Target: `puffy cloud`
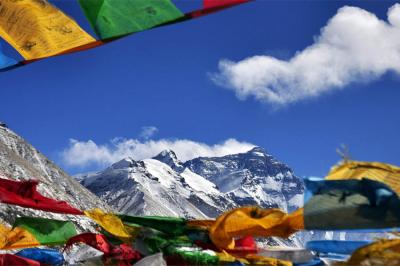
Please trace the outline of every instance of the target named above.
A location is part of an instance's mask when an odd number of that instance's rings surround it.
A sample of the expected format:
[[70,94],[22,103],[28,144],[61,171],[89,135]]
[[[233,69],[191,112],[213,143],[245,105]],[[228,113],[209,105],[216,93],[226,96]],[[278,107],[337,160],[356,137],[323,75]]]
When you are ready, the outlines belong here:
[[126,157],[131,157],[137,160],[150,158],[156,155],[166,149],[170,149],[174,151],[180,160],[184,161],[201,156],[220,156],[248,151],[256,145],[245,142],[241,142],[234,139],[229,139],[221,143],[212,145],[185,139],[169,140],[170,139],[151,140],[141,141],[137,139],[126,139],[116,138],[105,144],[96,144],[93,140],[81,141],[71,139],[69,145],[61,154],[63,163],[68,166],[77,167],[84,167],[96,165],[101,166],[106,166],[116,162]]
[[158,132],[158,128],[153,126],[145,126],[140,129],[142,130],[139,136],[144,139],[148,139]]
[[223,60],[219,62],[219,72],[211,76],[213,80],[220,85],[234,90],[240,99],[252,96],[261,101],[279,105],[284,105],[305,99],[319,96],[329,91],[341,89],[354,82],[364,82],[373,80],[378,78],[387,72],[392,71],[400,74],[400,4],[396,4],[388,10],[388,21],[380,20],[373,14],[360,8],[346,6],[339,9],[336,15],[330,19],[326,26],[321,29],[320,35],[315,38],[314,44],[297,53],[289,60],[282,60],[266,55],[253,56],[238,62]]

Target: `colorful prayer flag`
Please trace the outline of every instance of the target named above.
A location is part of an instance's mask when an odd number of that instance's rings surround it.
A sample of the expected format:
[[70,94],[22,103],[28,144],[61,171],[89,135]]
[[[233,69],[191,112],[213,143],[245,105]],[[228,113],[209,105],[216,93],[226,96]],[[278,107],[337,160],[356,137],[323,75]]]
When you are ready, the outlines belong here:
[[337,254],[350,255],[357,249],[370,243],[367,241],[351,241],[329,240],[315,240],[313,241],[308,241],[306,244],[306,249],[314,251],[320,253],[332,253]]
[[388,164],[377,162],[368,162],[350,161],[346,161],[338,166],[333,167],[329,174],[324,178],[327,180],[337,180],[358,179],[366,178],[384,183],[389,186],[393,190],[400,195],[400,167]]
[[37,189],[38,182],[33,180],[25,181],[17,181],[4,179],[0,178],[0,202],[16,205],[24,207],[53,212],[68,214],[84,214],[80,211],[72,207],[67,203],[63,201],[59,201],[45,197],[38,192]]
[[121,220],[116,216],[112,214],[108,214],[99,209],[93,209],[95,210],[86,211],[84,212],[86,216],[92,219],[104,229],[108,232],[117,237],[121,239],[127,240],[132,237],[124,226]]
[[0,8],[0,36],[13,46],[25,59],[34,59],[51,56],[72,48],[90,43],[96,40],[81,29],[77,23],[58,9],[45,0],[21,0],[17,1],[11,0],[2,0]]
[[2,47],[0,42],[0,69],[4,69],[17,64],[18,62],[14,59],[9,57],[2,53]]
[[40,245],[40,242],[28,231],[22,228],[17,227],[11,228],[2,224],[0,224],[0,250],[15,249],[31,247],[35,247]]
[[400,227],[400,200],[396,193],[386,185],[377,181],[366,179],[360,180],[305,180],[307,197],[304,209],[304,220],[305,228],[309,230],[340,230],[363,229],[378,229]]
[[368,265],[400,265],[400,239],[384,239],[386,240],[381,240],[360,248],[355,251],[351,256],[347,262],[337,263],[337,265],[347,266]]
[[12,254],[0,254],[0,266],[41,266],[40,262],[25,258],[20,257]]
[[17,256],[37,261],[43,264],[48,265],[56,266],[61,265],[64,263],[64,258],[62,254],[57,250],[53,249],[27,248],[29,249],[24,249],[15,254]]
[[78,234],[77,233],[74,225],[72,222],[42,218],[24,217],[18,217],[15,221],[13,226],[25,229],[27,231],[32,234],[41,245],[57,245],[66,243],[68,239]]
[[100,1],[94,0],[78,0],[86,16],[94,29],[101,39],[109,39],[145,30],[167,22],[172,21],[183,16],[183,15],[170,0],[117,0],[119,1],[105,0]]
[[302,209],[296,211],[289,215],[278,209],[263,209],[256,207],[242,207],[227,212],[218,217],[216,221],[210,228],[210,238],[217,247],[224,249],[234,249],[235,245],[234,238],[246,236],[271,237],[269,236],[287,237],[295,232],[304,228],[303,222]]

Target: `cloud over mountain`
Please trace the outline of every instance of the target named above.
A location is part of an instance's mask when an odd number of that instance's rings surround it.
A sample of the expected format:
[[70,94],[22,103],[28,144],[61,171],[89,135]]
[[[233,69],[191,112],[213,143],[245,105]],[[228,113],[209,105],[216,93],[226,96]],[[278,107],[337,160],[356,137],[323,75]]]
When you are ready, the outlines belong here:
[[102,144],[98,144],[91,140],[86,141],[82,141],[71,139],[69,145],[61,154],[63,163],[68,166],[81,167],[85,167],[91,165],[95,165],[104,166],[115,162],[127,157],[131,157],[136,160],[139,160],[152,157],[166,149],[171,149],[175,151],[179,159],[185,161],[196,157],[203,156],[211,157],[216,156],[221,156],[248,151],[256,145],[246,142],[241,142],[235,139],[228,139],[220,143],[211,145],[186,139],[170,139],[148,140],[142,141],[138,139],[127,139],[115,138],[108,143]]

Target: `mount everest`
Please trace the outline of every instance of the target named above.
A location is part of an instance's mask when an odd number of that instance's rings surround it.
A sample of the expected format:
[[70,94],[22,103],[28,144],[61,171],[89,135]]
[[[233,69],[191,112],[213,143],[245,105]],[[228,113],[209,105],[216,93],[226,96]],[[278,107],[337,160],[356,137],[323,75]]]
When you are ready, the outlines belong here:
[[126,158],[95,174],[79,175],[80,182],[87,188],[115,209],[121,212],[136,215],[158,215],[177,216],[189,218],[210,218],[215,217],[225,211],[239,206],[250,205],[257,205],[263,207],[276,207],[290,212],[302,205],[303,191],[303,183],[301,178],[296,177],[291,169],[268,154],[262,148],[256,147],[248,152],[212,158],[200,157],[182,163],[173,151],[167,149],[151,159],[136,161],[131,158]]

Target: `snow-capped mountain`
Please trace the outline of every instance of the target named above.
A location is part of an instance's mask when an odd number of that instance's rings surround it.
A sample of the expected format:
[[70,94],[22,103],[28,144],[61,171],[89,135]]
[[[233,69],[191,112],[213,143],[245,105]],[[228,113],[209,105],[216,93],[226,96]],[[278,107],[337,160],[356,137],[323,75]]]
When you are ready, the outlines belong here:
[[[73,206],[82,210],[92,209],[97,207],[106,210],[112,210],[109,206],[89,191],[73,178],[68,175],[23,139],[8,128],[4,123],[0,123],[0,177],[15,180],[24,180],[35,179],[39,181],[38,191],[48,197],[66,201]],[[5,223],[12,224],[15,217],[20,215],[38,217],[44,217],[58,219],[66,219],[74,221],[80,230],[89,230],[93,229],[92,224],[88,219],[83,216],[64,215],[34,210],[6,204],[0,203],[0,221]]]
[[179,160],[174,152],[170,150],[165,150],[153,158],[140,161],[136,161],[131,158],[126,158],[114,164],[101,172],[80,176],[82,184],[118,211],[130,214],[163,215],[197,218],[215,217],[226,210],[245,205],[258,205],[264,207],[277,207],[287,210],[292,210],[302,205],[303,184],[301,179],[295,176],[292,170],[286,165],[276,160],[262,149],[257,147],[245,153],[209,158],[200,157],[183,163]]
[[265,152],[261,147],[256,147],[246,153],[242,153],[220,157],[206,158],[201,157],[186,162],[184,166],[193,172],[204,177],[218,186],[220,191],[230,197],[237,205],[258,205],[264,207],[277,207],[286,210],[291,211],[302,205],[303,193],[303,183],[302,179],[295,176],[293,172],[289,167]]

